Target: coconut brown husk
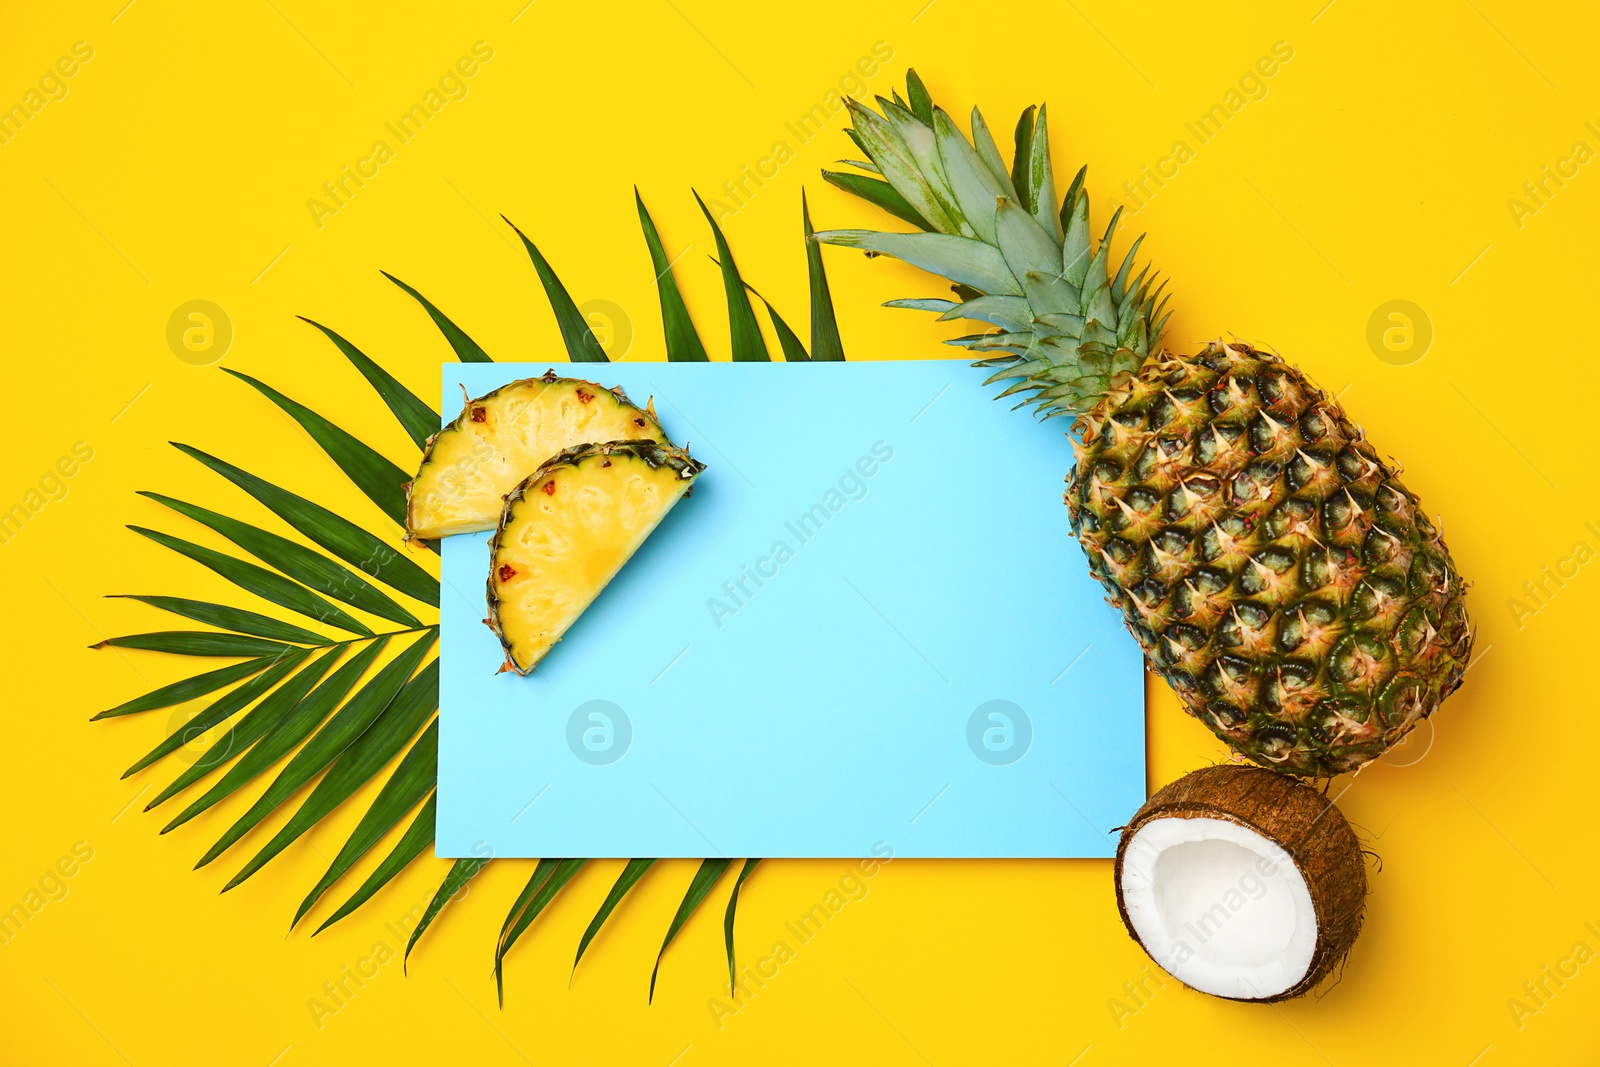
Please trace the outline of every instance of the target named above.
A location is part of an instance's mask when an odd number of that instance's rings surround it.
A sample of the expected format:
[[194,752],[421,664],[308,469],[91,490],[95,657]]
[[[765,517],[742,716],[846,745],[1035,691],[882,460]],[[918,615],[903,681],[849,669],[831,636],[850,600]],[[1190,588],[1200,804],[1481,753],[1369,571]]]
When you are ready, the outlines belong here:
[[1361,931],[1367,884],[1364,856],[1360,843],[1337,807],[1316,789],[1295,778],[1257,767],[1222,765],[1196,770],[1156,792],[1138,811],[1121,833],[1114,870],[1119,912],[1130,935],[1146,949],[1127,913],[1122,888],[1124,853],[1135,834],[1152,819],[1204,817],[1232,821],[1275,842],[1289,854],[1304,879],[1314,905],[1318,931],[1315,953],[1304,977],[1295,986],[1275,995],[1259,998],[1231,998],[1272,1002],[1295,998],[1313,989],[1345,959]]

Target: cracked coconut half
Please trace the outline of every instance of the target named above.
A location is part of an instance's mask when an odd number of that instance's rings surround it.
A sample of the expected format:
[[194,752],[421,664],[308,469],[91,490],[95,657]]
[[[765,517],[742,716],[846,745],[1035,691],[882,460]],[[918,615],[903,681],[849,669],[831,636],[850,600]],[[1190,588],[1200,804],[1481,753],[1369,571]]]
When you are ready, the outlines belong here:
[[1156,962],[1185,985],[1210,995],[1247,1001],[1278,1001],[1307,993],[1341,964],[1359,934],[1367,883],[1362,848],[1341,813],[1321,792],[1291,777],[1258,768],[1224,765],[1197,770],[1157,792],[1123,830],[1114,867],[1119,909],[1130,933]]

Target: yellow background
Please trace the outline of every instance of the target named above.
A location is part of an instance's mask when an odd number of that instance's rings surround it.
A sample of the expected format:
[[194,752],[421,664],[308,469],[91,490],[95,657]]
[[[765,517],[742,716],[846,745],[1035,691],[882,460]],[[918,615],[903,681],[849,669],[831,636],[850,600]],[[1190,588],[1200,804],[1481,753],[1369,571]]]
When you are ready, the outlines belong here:
[[[1519,1022],[1507,1003],[1584,943],[1600,951],[1594,789],[1593,637],[1600,568],[1571,557],[1577,540],[1599,549],[1590,343],[1600,172],[1592,162],[1519,222],[1506,202],[1583,141],[1600,148],[1595,16],[1574,6],[1464,0],[1415,5],[1323,0],[1199,10],[1108,3],[816,2],[797,7],[662,0],[347,7],[282,0],[221,5],[9,4],[0,19],[0,105],[20,100],[77,40],[95,55],[0,153],[7,253],[0,261],[7,442],[0,464],[0,508],[19,502],[78,440],[95,456],[0,552],[6,678],[0,907],[19,901],[80,840],[94,856],[0,953],[0,1061],[94,1063],[575,1062],[1226,1063],[1248,1055],[1306,1063],[1576,1064],[1600,1057],[1600,964],[1588,963]],[[186,664],[160,655],[86,650],[100,636],[167,627],[174,620],[106,593],[222,594],[221,581],[123,529],[137,521],[218,543],[132,491],[162,489],[280,529],[274,518],[164,444],[174,438],[200,445],[383,530],[385,522],[285,417],[218,369],[179,361],[164,341],[168,314],[191,298],[217,302],[236,332],[223,365],[259,374],[399,458],[411,447],[353,371],[295,313],[327,321],[427,396],[446,345],[379,267],[417,285],[500,359],[538,359],[559,347],[530,265],[496,218],[503,211],[540,242],[578,299],[614,301],[633,321],[632,360],[661,358],[660,326],[630,186],[645,191],[714,358],[727,358],[719,285],[690,186],[712,195],[786,140],[797,153],[725,226],[743,271],[804,332],[801,183],[820,227],[879,221],[817,178],[817,167],[851,154],[840,117],[803,147],[787,130],[881,41],[894,55],[869,84],[883,93],[913,64],[954,114],[980,101],[1002,139],[1024,103],[1048,98],[1059,174],[1089,163],[1095,207],[1160,158],[1280,40],[1294,55],[1132,220],[1178,293],[1168,341],[1182,345],[1227,332],[1277,347],[1347,403],[1444,526],[1471,593],[1480,657],[1432,730],[1336,789],[1342,809],[1381,857],[1362,938],[1336,987],[1282,1007],[1229,1004],[1148,980],[1140,1002],[1124,991],[1148,963],[1117,922],[1108,862],[895,862],[720,1028],[706,1003],[720,993],[722,884],[667,957],[655,1006],[644,1003],[650,962],[693,866],[679,861],[652,871],[601,937],[569,991],[571,951],[619,865],[592,864],[511,954],[506,1010],[496,1010],[489,971],[495,932],[527,866],[498,864],[427,935],[407,977],[391,963],[319,1028],[306,1004],[435,888],[446,862],[419,862],[365,909],[313,940],[288,917],[364,807],[360,800],[232,893],[216,895],[247,851],[191,874],[192,863],[245,803],[241,798],[163,838],[141,805],[182,763],[118,778],[172,723],[167,711],[90,725],[89,715],[178,676]],[[939,288],[902,265],[830,249],[828,262],[849,356],[932,357],[947,329],[877,303]],[[479,40],[495,51],[456,99],[320,229],[306,205]],[[842,860],[766,864],[745,888],[738,929],[744,958],[764,952],[846,872]],[[1159,685],[1150,687],[1151,779],[1157,785],[1225,754]],[[1393,298],[1416,302],[1435,329],[1426,357],[1404,366],[1379,360],[1365,339],[1372,311]],[[1508,602],[1563,559],[1576,575],[1520,620]]]

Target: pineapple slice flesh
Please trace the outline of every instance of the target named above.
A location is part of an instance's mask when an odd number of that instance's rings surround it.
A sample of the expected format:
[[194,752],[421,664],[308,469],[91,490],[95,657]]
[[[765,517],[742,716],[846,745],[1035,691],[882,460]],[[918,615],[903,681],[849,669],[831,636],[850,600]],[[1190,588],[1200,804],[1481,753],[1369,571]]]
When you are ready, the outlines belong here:
[[508,494],[491,547],[491,567],[487,585],[488,623],[507,653],[502,669],[529,673],[605,587],[673,507],[690,490],[703,465],[675,447],[645,440],[574,446],[549,460]]
[[588,381],[559,377],[552,371],[539,378],[518,380],[466,403],[459,418],[428,440],[418,473],[407,488],[407,538],[426,539],[495,529],[507,494],[532,471],[563,450],[584,442],[638,439],[667,442],[650,404],[641,410],[618,389],[608,389]]

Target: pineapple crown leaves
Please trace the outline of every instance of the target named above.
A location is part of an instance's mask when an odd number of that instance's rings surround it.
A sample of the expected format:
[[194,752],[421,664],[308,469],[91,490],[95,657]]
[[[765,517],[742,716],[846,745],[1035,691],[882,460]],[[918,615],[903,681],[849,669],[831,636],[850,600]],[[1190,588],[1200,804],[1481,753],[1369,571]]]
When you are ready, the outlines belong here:
[[[397,463],[320,414],[250,375],[228,370],[292,418],[394,527],[381,533],[198,448],[173,441],[175,447],[255,500],[303,542],[226,514],[157,493],[141,494],[232,545],[238,555],[136,525],[135,532],[213,571],[240,592],[244,606],[169,596],[133,595],[126,597],[207,627],[117,636],[94,646],[163,653],[226,666],[200,671],[99,713],[97,720],[202,703],[123,775],[135,775],[179,751],[200,752],[146,807],[151,810],[206,779],[212,780],[161,832],[176,828],[244,789],[282,763],[275,777],[196,865],[212,863],[294,795],[306,792],[299,810],[225,885],[235,888],[378,777],[385,781],[328,868],[297,907],[294,926],[393,831],[397,841],[315,932],[349,916],[422,855],[434,840],[438,746],[439,661],[435,652],[440,585],[404,548],[404,485],[418,460],[411,454]],[[811,314],[809,348],[763,297],[785,360],[843,360],[844,354],[820,252],[801,201]],[[644,202],[636,196],[636,208],[655,277],[669,361],[706,361],[706,348],[681,296],[667,251]],[[388,370],[332,328],[307,319],[365,379],[419,450],[440,424],[440,416]],[[507,916],[494,954],[497,990],[506,953],[587,861],[541,860]],[[740,274],[715,218],[707,212],[717,248],[735,359],[771,359],[757,329],[751,287]],[[610,360],[560,278],[533,242],[519,231],[573,361]],[[384,276],[419,303],[461,362],[490,362],[489,353],[417,289],[389,273]],[[406,957],[456,894],[491,861],[465,857],[452,864],[410,936]],[[729,867],[728,860],[706,860],[691,879],[654,965]],[[582,936],[573,969],[612,913],[655,860],[629,862]],[[723,936],[733,977],[733,927],[740,886],[760,860],[746,860],[726,905]],[[262,614],[263,601],[285,612]]]
[[1024,111],[1016,127],[1013,162],[1008,170],[981,112],[972,109],[969,140],[933,101],[915,70],[907,72],[907,97],[877,98],[878,112],[854,100],[847,101],[854,125],[847,133],[871,162],[846,161],[862,173],[823,171],[826,181],[919,228],[917,233],[838,229],[816,233],[813,240],[893,256],[951,281],[958,299],[906,299],[890,301],[886,306],[936,312],[942,320],[970,319],[994,329],[946,342],[985,355],[975,365],[996,370],[989,383],[1010,382],[1000,397],[1020,395],[1019,408],[1033,403],[1040,418],[1082,413],[1135,373],[1157,343],[1166,321],[1164,287],[1147,265],[1134,273],[1140,236],[1113,270],[1110,247],[1122,213],[1117,210],[1097,243],[1091,237],[1086,168],[1080,169],[1058,204],[1043,104]]

